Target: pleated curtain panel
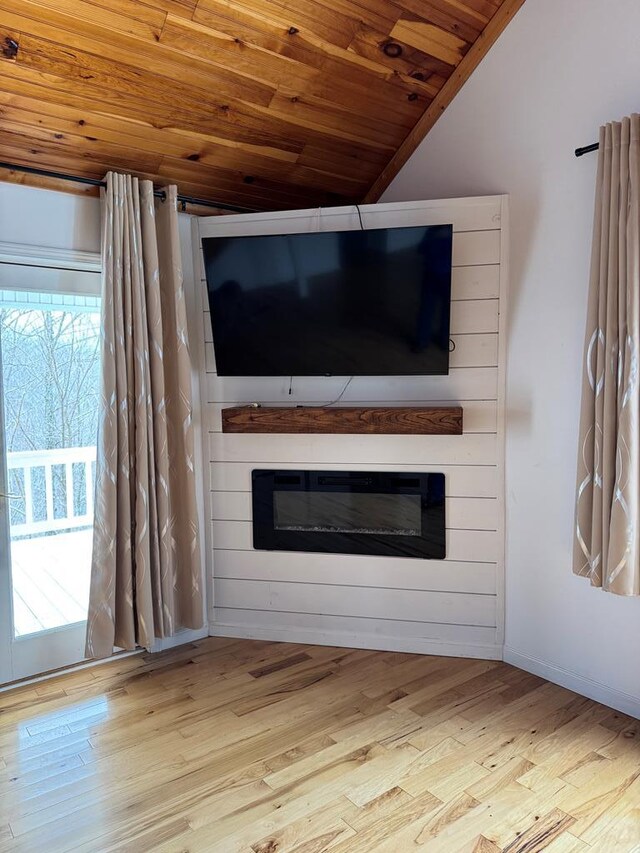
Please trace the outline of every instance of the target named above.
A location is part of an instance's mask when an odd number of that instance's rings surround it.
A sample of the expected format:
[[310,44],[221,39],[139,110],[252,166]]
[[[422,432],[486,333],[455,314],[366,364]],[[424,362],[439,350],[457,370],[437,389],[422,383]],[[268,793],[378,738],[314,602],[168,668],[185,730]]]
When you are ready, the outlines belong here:
[[620,595],[640,595],[639,501],[640,477],[640,401],[638,367],[640,348],[640,115],[634,115],[618,123],[608,124],[600,130],[594,226],[587,322],[585,339],[577,481],[577,500],[573,570],[596,586]]
[[203,623],[203,597],[195,485],[191,374],[178,228],[176,187],[167,187],[165,202],[154,199],[152,182],[109,172],[102,196],[102,254],[103,268],[101,323],[102,380],[96,476],[94,535],[86,645],[87,657],[107,657],[115,649],[150,648],[155,639],[173,635],[181,628],[200,628]]

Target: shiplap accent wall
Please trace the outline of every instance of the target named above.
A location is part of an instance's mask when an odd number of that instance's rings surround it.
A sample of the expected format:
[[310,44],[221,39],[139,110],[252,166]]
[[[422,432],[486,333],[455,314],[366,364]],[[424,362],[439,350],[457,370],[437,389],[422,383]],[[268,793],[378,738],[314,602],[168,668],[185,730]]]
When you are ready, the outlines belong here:
[[[216,375],[201,247],[201,237],[358,229],[361,225],[355,207],[202,218],[194,220],[194,248],[201,275],[202,333],[197,344],[204,369],[201,380],[207,422],[205,458],[209,460],[207,555],[210,584],[210,626],[211,634],[494,658],[501,657],[503,637],[504,536],[503,525],[503,326],[506,280],[506,196],[373,205],[360,207],[364,228],[454,223],[451,336],[455,344],[448,377],[355,377],[338,405],[458,403],[465,407],[463,436],[261,435],[221,434],[221,411],[225,406],[256,402],[266,405],[322,404],[337,398],[349,377],[294,378],[289,396],[290,378],[229,378]],[[306,554],[252,550],[251,471],[255,467],[364,470],[441,471],[446,475],[447,558],[443,561],[349,555]]]

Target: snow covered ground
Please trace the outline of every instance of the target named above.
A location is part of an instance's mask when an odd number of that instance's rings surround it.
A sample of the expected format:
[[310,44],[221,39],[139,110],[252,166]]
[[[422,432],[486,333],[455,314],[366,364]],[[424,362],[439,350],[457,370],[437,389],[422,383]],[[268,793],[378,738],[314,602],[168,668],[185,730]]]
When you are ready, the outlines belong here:
[[92,528],[87,528],[79,531],[61,532],[55,535],[18,539],[14,539],[11,544],[14,616],[15,634],[21,636],[86,620],[89,590],[92,541]]

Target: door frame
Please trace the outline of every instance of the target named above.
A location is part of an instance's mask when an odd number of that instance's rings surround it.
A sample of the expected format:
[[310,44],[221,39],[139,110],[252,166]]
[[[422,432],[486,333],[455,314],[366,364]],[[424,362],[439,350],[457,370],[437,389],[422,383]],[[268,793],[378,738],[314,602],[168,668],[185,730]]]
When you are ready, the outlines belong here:
[[[15,638],[13,634],[13,600],[10,561],[9,503],[7,499],[0,498],[0,685],[35,676],[54,669],[83,662],[86,626],[85,621]],[[78,295],[101,296],[101,261],[99,253],[70,251],[27,245],[0,242],[0,290],[52,292],[62,295]],[[0,492],[6,493],[8,482],[4,441],[4,413],[0,394]],[[0,382],[2,378],[1,349],[0,351]]]
[[[13,637],[13,601],[11,585],[10,558],[6,559],[2,556],[10,554],[9,499],[0,495],[0,684],[13,680],[12,649]],[[8,481],[5,448],[4,429],[4,395],[0,392],[0,494],[5,495],[8,491]],[[0,389],[2,386],[2,358],[1,337],[0,333]]]

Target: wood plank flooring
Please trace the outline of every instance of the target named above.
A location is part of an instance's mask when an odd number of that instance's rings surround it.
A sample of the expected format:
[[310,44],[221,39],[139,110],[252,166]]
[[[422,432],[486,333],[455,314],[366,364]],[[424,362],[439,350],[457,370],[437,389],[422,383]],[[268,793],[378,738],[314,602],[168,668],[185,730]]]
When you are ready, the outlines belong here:
[[640,722],[500,662],[212,638],[159,655],[139,655],[0,694],[0,851],[136,851],[209,851],[216,853],[398,853],[420,849],[433,853],[530,853],[637,852],[640,848]]

